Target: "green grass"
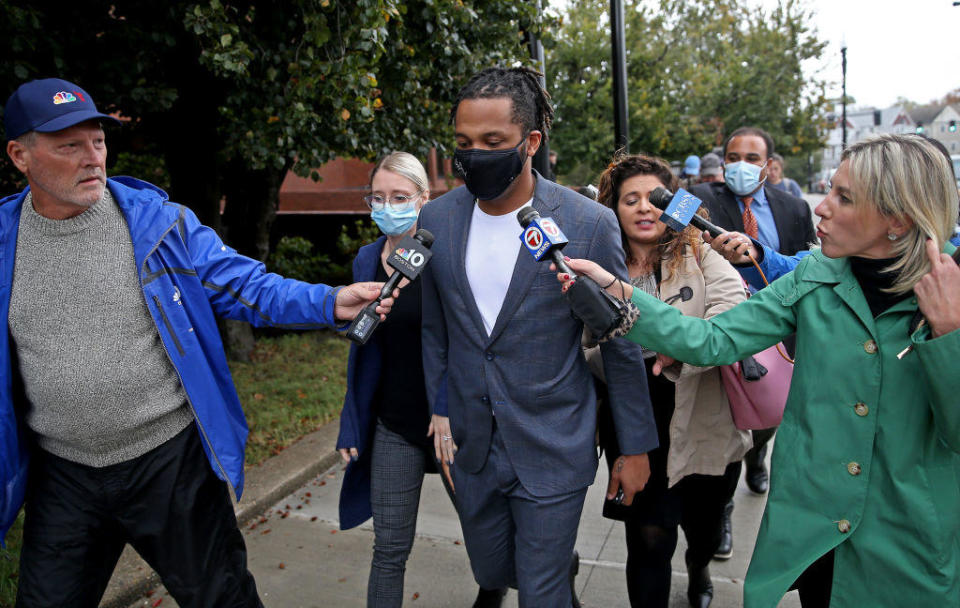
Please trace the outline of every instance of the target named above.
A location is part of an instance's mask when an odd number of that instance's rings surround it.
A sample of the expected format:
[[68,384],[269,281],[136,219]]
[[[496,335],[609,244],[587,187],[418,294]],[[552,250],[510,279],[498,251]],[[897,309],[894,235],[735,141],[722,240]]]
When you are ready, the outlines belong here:
[[253,362],[230,364],[234,381],[250,427],[246,455],[247,466],[255,465],[278,453],[302,436],[315,430],[339,415],[346,387],[346,364],[349,342],[326,332],[311,332],[258,340],[252,356]]
[[5,539],[7,549],[0,549],[0,607],[7,608],[14,605],[16,595],[20,548],[22,538],[23,510],[20,514]]
[[[229,366],[250,427],[246,456],[246,466],[253,466],[279,453],[302,436],[315,430],[339,415],[346,386],[345,372],[349,342],[328,332],[308,332],[258,340],[250,363],[233,363]],[[23,512],[6,537],[7,550],[0,550],[0,608],[13,607],[15,599]]]

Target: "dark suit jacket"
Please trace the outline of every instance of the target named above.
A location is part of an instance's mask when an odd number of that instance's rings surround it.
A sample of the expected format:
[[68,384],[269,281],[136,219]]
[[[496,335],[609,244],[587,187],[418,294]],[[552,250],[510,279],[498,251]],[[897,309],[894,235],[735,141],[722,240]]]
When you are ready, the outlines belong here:
[[[347,367],[347,389],[342,410],[337,448],[357,447],[360,456],[359,460],[348,464],[341,491],[339,507],[341,529],[346,530],[362,523],[371,517],[370,494],[370,458],[367,450],[376,422],[372,406],[372,401],[380,378],[381,356],[377,340],[373,339],[363,346],[351,342]],[[384,235],[372,243],[361,247],[353,263],[353,281],[373,281],[386,239]]]
[[[764,193],[773,213],[774,221],[780,241],[779,252],[786,255],[794,255],[797,251],[806,250],[818,242],[813,224],[811,209],[805,201],[780,190],[764,185]],[[725,229],[743,232],[742,214],[734,194],[724,183],[713,182],[694,186],[690,191],[704,202],[709,213],[711,222]]]
[[[428,396],[436,413],[445,414],[437,405],[447,405],[453,436],[459,448],[456,458],[459,468],[474,474],[484,466],[490,446],[494,415],[510,459],[524,488],[536,496],[552,496],[580,490],[593,482],[598,461],[595,449],[596,403],[593,380],[581,350],[582,323],[574,319],[548,262],[536,262],[525,248],[520,248],[508,291],[491,335],[487,335],[466,275],[465,255],[475,198],[463,186],[424,206],[420,216],[421,226],[434,233],[433,258],[423,273],[423,354]],[[544,217],[553,217],[570,241],[563,252],[571,257],[590,258],[623,278],[627,274],[617,221],[612,211],[570,190],[537,176],[533,207]],[[645,453],[659,445],[639,346],[618,338],[601,346],[618,438],[627,454]]]

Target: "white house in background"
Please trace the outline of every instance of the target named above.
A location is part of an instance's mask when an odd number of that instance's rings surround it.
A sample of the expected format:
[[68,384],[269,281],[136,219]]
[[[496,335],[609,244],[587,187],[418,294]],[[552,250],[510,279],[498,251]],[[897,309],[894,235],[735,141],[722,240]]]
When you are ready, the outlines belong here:
[[[960,154],[960,105],[931,104],[907,109],[900,104],[883,109],[870,108],[847,109],[847,146],[878,133],[921,133],[944,144],[952,154]],[[822,167],[824,173],[831,174],[839,165],[842,149],[842,139],[841,108],[837,106],[833,115],[834,127],[829,131],[823,152]]]
[[[899,104],[885,109],[879,109],[871,107],[848,110],[847,115],[847,146],[879,133],[915,133],[916,124],[910,113]],[[842,109],[837,106],[833,115],[835,126],[829,131],[823,152],[822,163],[822,169],[832,174],[839,165],[843,149],[842,140]]]
[[956,105],[944,105],[941,110],[931,121],[928,125],[924,125],[924,134],[941,141],[952,154],[956,154],[960,153],[960,108]]

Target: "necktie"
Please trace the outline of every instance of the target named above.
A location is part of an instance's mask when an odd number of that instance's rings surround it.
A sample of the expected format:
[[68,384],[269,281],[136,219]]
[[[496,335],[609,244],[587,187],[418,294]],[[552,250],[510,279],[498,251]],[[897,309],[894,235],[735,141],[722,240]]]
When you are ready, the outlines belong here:
[[754,238],[758,238],[758,223],[750,207],[754,197],[744,197],[742,200],[744,204],[744,209],[742,217],[744,228],[744,232],[748,235]]

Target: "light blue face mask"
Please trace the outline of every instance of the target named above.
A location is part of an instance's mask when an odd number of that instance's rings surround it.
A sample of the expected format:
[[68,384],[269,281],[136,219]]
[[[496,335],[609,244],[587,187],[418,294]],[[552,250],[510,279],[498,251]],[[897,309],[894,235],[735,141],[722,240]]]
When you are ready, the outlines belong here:
[[767,162],[762,167],[745,161],[739,161],[730,164],[726,164],[724,173],[726,185],[738,196],[745,196],[750,194],[757,190],[761,183],[760,179],[760,175]]
[[413,226],[417,219],[418,215],[418,210],[415,204],[410,204],[408,209],[401,211],[396,211],[391,204],[386,204],[383,210],[371,211],[371,217],[383,233],[390,236],[400,235],[406,232]]

